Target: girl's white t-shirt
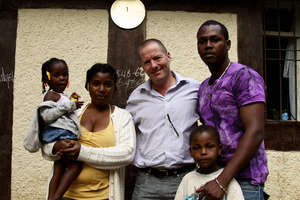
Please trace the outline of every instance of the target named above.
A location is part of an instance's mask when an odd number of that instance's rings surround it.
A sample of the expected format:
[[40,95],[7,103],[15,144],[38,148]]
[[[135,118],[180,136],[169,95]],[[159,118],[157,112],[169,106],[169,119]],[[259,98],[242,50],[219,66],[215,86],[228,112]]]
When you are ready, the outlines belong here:
[[[195,170],[185,175],[180,184],[177,191],[175,198],[175,200],[186,200],[185,196],[195,193],[195,191],[206,183],[218,177],[218,176],[223,170],[224,169],[220,169],[210,174],[202,174],[198,172]],[[228,192],[226,196],[226,200],[244,200],[243,194],[240,186],[238,182],[233,178],[230,183],[227,190]]]

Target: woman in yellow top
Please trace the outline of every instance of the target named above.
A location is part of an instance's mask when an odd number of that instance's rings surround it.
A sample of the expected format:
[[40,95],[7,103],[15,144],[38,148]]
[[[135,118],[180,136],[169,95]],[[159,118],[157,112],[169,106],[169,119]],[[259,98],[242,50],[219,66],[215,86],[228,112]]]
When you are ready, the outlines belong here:
[[87,72],[85,88],[89,91],[92,102],[83,107],[79,114],[79,118],[82,131],[82,134],[78,141],[64,140],[58,141],[54,144],[44,145],[43,149],[44,155],[47,159],[53,159],[60,155],[70,159],[81,161],[83,162],[82,171],[66,192],[63,199],[67,200],[71,199],[90,200],[124,200],[125,176],[125,166],[131,163],[134,157],[135,151],[135,130],[132,119],[129,112],[116,106],[111,105],[113,94],[116,89],[117,77],[116,70],[110,65],[97,63],[90,68]]

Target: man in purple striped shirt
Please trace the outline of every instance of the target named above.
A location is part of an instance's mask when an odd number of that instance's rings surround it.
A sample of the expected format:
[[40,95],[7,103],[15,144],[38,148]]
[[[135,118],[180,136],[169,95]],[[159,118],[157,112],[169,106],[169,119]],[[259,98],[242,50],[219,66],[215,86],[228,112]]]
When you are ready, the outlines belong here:
[[197,35],[197,40],[198,52],[201,58],[208,67],[211,73],[211,77],[202,82],[198,92],[199,99],[198,110],[202,123],[213,126],[219,131],[223,148],[220,160],[224,165],[224,170],[217,178],[217,180],[210,181],[198,190],[203,196],[205,195],[207,200],[212,199],[220,199],[225,193],[227,187],[233,177],[237,179],[240,184],[244,194],[245,200],[263,200],[263,188],[268,174],[267,161],[263,139],[264,117],[265,93],[265,87],[263,78],[254,70],[244,65],[230,61],[228,57],[228,53],[231,43],[228,36],[228,32],[225,26],[217,21],[209,20],[200,26]]

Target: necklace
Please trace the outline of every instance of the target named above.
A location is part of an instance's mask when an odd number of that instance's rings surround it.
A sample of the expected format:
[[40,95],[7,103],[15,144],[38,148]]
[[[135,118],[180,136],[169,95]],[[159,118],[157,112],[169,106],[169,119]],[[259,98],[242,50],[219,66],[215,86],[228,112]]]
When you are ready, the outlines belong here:
[[[231,64],[231,62],[229,62],[227,66],[219,78],[218,78],[214,81],[212,90],[215,90],[216,87],[218,82],[224,75],[228,69]],[[209,84],[209,80],[208,82],[207,80],[205,93],[208,98],[211,99],[212,95],[212,91],[211,93],[208,93]]]
[[219,78],[215,80],[217,81],[221,79],[231,64],[230,60],[227,66]]

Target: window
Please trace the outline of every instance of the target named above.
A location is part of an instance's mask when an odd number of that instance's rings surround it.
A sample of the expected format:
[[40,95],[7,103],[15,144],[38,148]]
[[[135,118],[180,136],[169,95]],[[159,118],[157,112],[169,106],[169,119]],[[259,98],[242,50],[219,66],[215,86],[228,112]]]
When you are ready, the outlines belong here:
[[297,79],[297,67],[300,73],[300,17],[299,12],[300,4],[295,0],[265,0],[264,5],[264,76],[267,87],[266,95],[267,101],[267,119],[274,120],[296,120],[300,117],[297,117],[297,103],[297,87],[300,83]]

